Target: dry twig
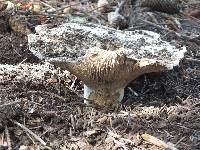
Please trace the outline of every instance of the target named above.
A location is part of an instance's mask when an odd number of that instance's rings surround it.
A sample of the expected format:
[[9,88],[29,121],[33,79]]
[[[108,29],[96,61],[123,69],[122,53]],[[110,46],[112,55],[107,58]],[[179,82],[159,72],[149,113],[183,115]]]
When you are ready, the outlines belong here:
[[129,139],[123,138],[119,135],[113,132],[109,129],[107,127],[108,132],[106,133],[116,139],[118,139],[126,143],[123,144],[128,143],[132,145],[135,145],[135,143]]
[[200,63],[200,60],[199,59],[189,58],[185,58],[185,60],[192,62]]
[[182,34],[169,29],[165,28],[161,26],[159,26],[159,25],[149,21],[140,19],[142,21],[155,27],[159,29],[164,30],[170,33],[173,33],[177,36],[184,39],[190,39],[190,37]]
[[39,136],[34,133],[29,129],[23,125],[16,121],[12,120],[11,120],[14,124],[18,126],[27,132],[31,135],[43,145],[45,146],[46,144],[46,142],[42,140]]
[[21,102],[21,100],[17,100],[19,101],[16,101],[4,104],[0,105],[0,108],[12,105],[14,105]]
[[160,147],[171,150],[177,150],[177,148],[172,145],[170,145],[167,143],[155,137],[148,134],[143,134],[141,135],[142,139],[143,139],[148,142],[157,146]]
[[9,132],[6,124],[5,129],[5,133],[7,141],[8,150],[12,150],[12,146]]

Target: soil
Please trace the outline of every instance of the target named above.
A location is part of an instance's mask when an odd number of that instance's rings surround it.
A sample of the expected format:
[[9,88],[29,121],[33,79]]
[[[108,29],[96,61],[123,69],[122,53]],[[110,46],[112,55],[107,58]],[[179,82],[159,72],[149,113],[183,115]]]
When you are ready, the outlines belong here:
[[26,60],[26,62],[35,63],[33,62],[38,62],[38,61],[37,57],[34,57],[28,49],[27,44],[27,36],[13,33],[7,33],[3,34],[0,34],[0,44],[1,42],[0,49],[1,49],[0,54],[0,63],[3,64],[16,64]]
[[[0,74],[3,80],[0,77],[0,149],[36,149],[120,149],[141,149],[158,150],[164,148],[143,139],[141,135],[145,133],[149,134],[165,142],[169,145],[173,145],[180,150],[196,150],[200,149],[200,62],[184,59],[179,66],[170,71],[159,73],[152,73],[143,75],[129,84],[126,88],[123,103],[116,111],[108,111],[99,109],[92,105],[86,105],[83,98],[81,96],[83,87],[82,82],[72,75],[64,76],[57,74],[44,73],[44,77],[37,79],[31,79],[31,75],[20,79],[16,73],[7,74],[8,66]],[[35,65],[45,65],[28,50],[27,40],[27,36],[18,33],[12,32],[8,32],[0,33],[0,64],[7,64],[15,66],[20,64]],[[200,45],[194,41],[183,41],[187,47],[188,51],[186,56],[198,60],[200,57]],[[44,141],[46,145],[29,133],[28,129]],[[54,67],[50,70],[57,71],[58,69]],[[23,125],[27,129],[23,129],[19,124]]]

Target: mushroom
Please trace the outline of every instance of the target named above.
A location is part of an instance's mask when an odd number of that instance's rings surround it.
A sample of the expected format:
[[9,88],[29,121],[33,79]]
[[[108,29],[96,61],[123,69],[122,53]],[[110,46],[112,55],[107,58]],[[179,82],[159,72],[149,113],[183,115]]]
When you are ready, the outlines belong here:
[[154,32],[142,30],[138,31],[122,31],[109,28],[104,26],[87,23],[83,24],[73,23],[66,23],[57,27],[51,28],[46,25],[37,26],[36,30],[37,34],[29,34],[28,37],[29,48],[36,56],[49,62],[65,70],[69,71],[83,81],[84,85],[84,98],[95,101],[93,102],[102,107],[111,108],[115,107],[119,101],[121,101],[124,95],[124,88],[133,80],[144,73],[157,72],[173,69],[173,67],[178,65],[180,60],[184,57],[184,54],[187,48],[174,45],[174,44],[164,41],[160,37],[160,35]]

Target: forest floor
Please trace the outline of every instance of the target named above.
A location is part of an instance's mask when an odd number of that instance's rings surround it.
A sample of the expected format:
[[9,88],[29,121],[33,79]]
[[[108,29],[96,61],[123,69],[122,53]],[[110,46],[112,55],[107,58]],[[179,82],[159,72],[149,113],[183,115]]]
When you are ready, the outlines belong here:
[[[184,59],[180,62],[180,66],[176,67],[172,70],[166,72],[145,74],[130,83],[125,90],[125,96],[122,103],[116,111],[106,111],[84,104],[82,96],[83,92],[83,85],[81,81],[74,76],[39,60],[29,51],[28,47],[27,34],[18,32],[10,24],[10,27],[0,31],[0,149],[4,150],[9,149],[74,149],[133,149],[152,150],[169,149],[192,150],[196,150],[200,149],[200,40],[200,36],[194,40],[177,40],[186,46],[188,51],[186,55],[188,59]],[[49,23],[55,24],[61,24],[64,18],[54,18],[49,19]],[[0,25],[2,29],[1,19],[6,22],[6,18],[0,16]],[[43,76],[33,78],[37,73]],[[200,22],[198,27],[200,30]]]

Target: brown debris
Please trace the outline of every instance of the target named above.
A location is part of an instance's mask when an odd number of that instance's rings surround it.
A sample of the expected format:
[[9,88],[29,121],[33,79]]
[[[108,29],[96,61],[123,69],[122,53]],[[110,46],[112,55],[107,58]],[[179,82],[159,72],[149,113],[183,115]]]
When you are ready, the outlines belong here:
[[7,8],[8,4],[2,1],[0,1],[0,12],[5,10]]
[[9,18],[9,22],[10,28],[11,28],[13,32],[20,33],[26,35],[31,33],[32,31],[30,26],[27,21],[16,17],[11,17]]
[[193,10],[187,13],[187,15],[198,18],[200,18],[200,10],[198,9],[194,9],[196,10]]

